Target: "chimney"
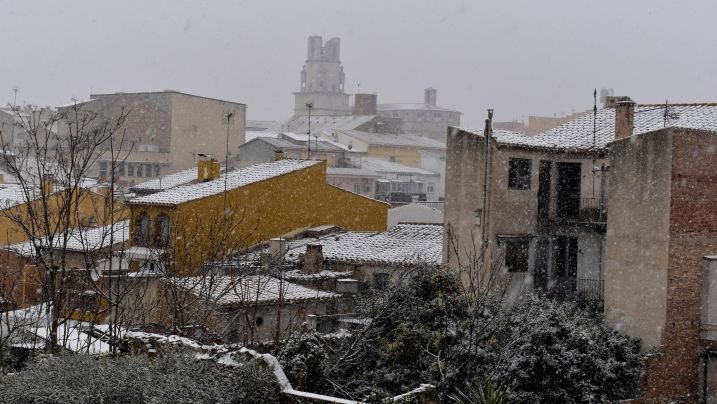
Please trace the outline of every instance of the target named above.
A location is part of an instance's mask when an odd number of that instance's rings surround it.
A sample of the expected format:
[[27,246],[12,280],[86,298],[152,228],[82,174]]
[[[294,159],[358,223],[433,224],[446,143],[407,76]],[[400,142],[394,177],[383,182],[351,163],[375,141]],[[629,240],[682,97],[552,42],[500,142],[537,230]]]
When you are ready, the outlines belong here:
[[617,107],[618,103],[624,101],[632,101],[630,97],[628,96],[618,96],[606,95],[604,101],[604,107],[608,108],[609,107]]
[[615,139],[623,139],[632,136],[634,127],[634,112],[635,102],[628,97],[625,99],[617,102],[615,108]]
[[55,189],[55,178],[53,174],[46,174],[43,176],[42,187],[42,192],[44,195],[48,195],[53,193]]
[[377,95],[373,94],[357,93],[355,97],[353,115],[356,116],[377,115]]
[[197,178],[198,182],[208,181],[219,178],[221,174],[221,164],[216,160],[212,158],[207,160],[198,160],[198,171]]
[[437,105],[437,89],[433,88],[426,88],[424,91],[424,104],[430,105],[434,106]]
[[320,272],[322,268],[323,262],[323,254],[322,245],[318,244],[308,244],[306,247],[306,252],[304,256],[303,267],[302,272],[309,274],[314,274]]
[[269,244],[269,253],[272,259],[276,262],[280,261],[288,251],[288,241],[284,238],[278,237],[270,239]]

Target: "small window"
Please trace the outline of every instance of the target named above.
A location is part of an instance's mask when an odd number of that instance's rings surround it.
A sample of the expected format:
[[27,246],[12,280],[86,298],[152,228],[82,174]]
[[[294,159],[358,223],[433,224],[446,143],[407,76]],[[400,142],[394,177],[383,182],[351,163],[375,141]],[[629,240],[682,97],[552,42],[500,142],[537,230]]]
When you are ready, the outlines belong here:
[[377,273],[375,274],[374,275],[374,286],[375,288],[380,290],[385,289],[388,285],[390,275],[386,273]]
[[433,183],[428,183],[426,192],[429,193],[434,193],[435,191],[435,184]]
[[131,177],[135,176],[135,164],[131,163],[128,163],[127,166],[127,176],[129,176]]
[[137,245],[142,246],[147,246],[150,236],[150,219],[148,214],[144,212],[138,215],[137,220],[135,224],[135,241]]
[[143,170],[144,165],[140,163],[138,164],[136,164],[136,176],[139,177],[144,177]]
[[157,246],[161,248],[166,248],[168,245],[170,240],[171,226],[169,218],[166,214],[159,214],[156,219],[156,229],[155,233]]
[[108,172],[108,162],[106,161],[101,161],[99,164],[99,177],[103,178],[107,178]]
[[509,189],[516,189],[521,190],[530,189],[531,181],[531,171],[532,161],[528,159],[509,159],[509,180],[508,185]]
[[528,253],[529,247],[529,239],[512,239],[508,240],[504,240],[505,261],[505,265],[509,273],[510,272],[528,272],[529,266],[529,257]]

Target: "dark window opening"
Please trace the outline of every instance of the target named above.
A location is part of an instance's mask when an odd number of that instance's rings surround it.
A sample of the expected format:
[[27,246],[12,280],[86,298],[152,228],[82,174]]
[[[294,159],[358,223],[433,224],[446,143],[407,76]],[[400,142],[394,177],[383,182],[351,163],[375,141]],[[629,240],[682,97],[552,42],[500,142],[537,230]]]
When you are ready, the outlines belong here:
[[509,180],[508,185],[509,189],[516,189],[521,190],[530,189],[531,181],[531,171],[532,161],[528,159],[509,159]]
[[166,214],[159,214],[156,219],[156,228],[155,232],[156,238],[156,242],[158,247],[165,248],[169,244],[170,238],[171,228],[171,224],[169,218]]
[[142,246],[146,246],[149,242],[151,229],[150,228],[150,219],[148,213],[142,213],[138,215],[135,227],[136,234],[135,235],[135,240],[136,244]]
[[557,183],[557,214],[559,218],[566,219],[576,219],[578,216],[580,205],[581,171],[581,163],[557,163],[558,170]]
[[389,276],[389,274],[385,273],[377,273],[375,274],[374,275],[374,287],[379,290],[384,289],[388,286]]
[[528,272],[529,266],[529,239],[520,238],[518,239],[503,240],[505,247],[504,249],[505,253],[505,265],[509,273],[510,272]]
[[555,273],[556,277],[568,277],[573,278],[577,277],[578,242],[578,239],[574,237],[561,237],[555,237],[554,246],[555,268]]
[[256,318],[255,323],[257,327],[261,326],[263,323],[263,317],[260,316]]

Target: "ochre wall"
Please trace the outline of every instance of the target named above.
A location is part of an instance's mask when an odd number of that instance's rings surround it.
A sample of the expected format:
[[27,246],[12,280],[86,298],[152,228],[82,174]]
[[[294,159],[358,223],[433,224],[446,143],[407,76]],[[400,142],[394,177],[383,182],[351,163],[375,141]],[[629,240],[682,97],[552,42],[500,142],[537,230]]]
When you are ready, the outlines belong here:
[[[137,216],[143,212],[149,213],[154,228],[155,218],[161,213],[168,214],[172,225],[173,260],[178,267],[199,268],[204,261],[211,260],[218,250],[238,250],[287,233],[296,229],[326,224],[334,224],[351,231],[386,231],[388,204],[370,199],[326,184],[326,161],[317,165],[232,190],[227,193],[227,208],[228,216],[226,220],[221,216],[224,209],[224,197],[223,193],[184,203],[175,207],[162,207],[135,205],[131,207],[133,235]],[[221,234],[227,234],[226,240],[221,239]]]

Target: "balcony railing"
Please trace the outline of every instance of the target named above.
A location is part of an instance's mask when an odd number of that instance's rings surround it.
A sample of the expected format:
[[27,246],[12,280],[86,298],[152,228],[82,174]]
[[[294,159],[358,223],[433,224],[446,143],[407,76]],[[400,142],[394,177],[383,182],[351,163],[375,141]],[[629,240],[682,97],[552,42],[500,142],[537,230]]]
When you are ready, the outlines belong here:
[[361,326],[369,323],[371,320],[357,313],[345,313],[343,314],[321,315],[309,315],[307,319],[309,326],[313,328],[318,332],[322,334],[327,334],[336,332],[342,329],[350,330],[361,327]]
[[557,210],[555,219],[559,221],[571,222],[588,223],[603,224],[607,223],[607,208],[606,199],[601,198],[561,197],[557,202]]
[[590,302],[602,302],[604,299],[604,284],[603,280],[595,279],[578,278],[576,284],[576,291],[579,296],[583,299]]

